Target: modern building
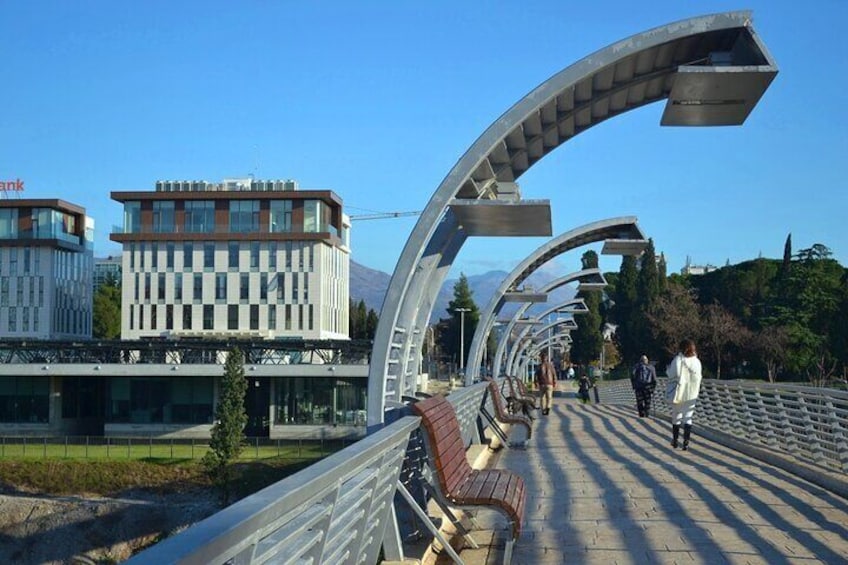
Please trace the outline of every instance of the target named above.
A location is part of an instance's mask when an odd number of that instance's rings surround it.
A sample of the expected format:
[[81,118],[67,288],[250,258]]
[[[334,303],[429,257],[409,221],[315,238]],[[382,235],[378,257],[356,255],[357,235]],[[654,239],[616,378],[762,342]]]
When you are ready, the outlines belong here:
[[57,340],[68,339],[90,339],[92,330],[93,220],[86,216],[84,208],[58,199],[0,199],[0,338],[43,339]]
[[348,339],[349,282],[349,220],[343,215],[341,198],[329,190],[299,190],[296,181],[265,181],[242,178],[213,183],[202,181],[157,181],[155,191],[112,192],[112,198],[124,204],[124,223],[120,230],[111,234],[111,239],[122,244],[122,339],[196,337],[267,339],[288,337],[310,339]]
[[122,279],[122,257],[109,256],[105,258],[94,258],[94,265],[93,279],[94,287],[94,292],[97,292],[98,288],[108,280],[113,280],[120,284]]

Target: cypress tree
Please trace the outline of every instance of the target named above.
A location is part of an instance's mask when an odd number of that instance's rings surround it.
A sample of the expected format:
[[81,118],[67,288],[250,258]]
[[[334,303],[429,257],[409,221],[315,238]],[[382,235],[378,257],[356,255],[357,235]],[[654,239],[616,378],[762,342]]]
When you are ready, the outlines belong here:
[[[571,332],[572,341],[570,357],[572,361],[581,364],[589,364],[599,359],[603,344],[603,336],[601,326],[603,322],[600,310],[601,297],[599,291],[580,291],[577,296],[584,299],[588,311],[576,318],[577,328]],[[583,269],[598,268],[598,257],[596,252],[589,250],[581,258]]]
[[232,470],[231,463],[237,459],[243,448],[245,439],[244,430],[247,423],[247,416],[245,408],[245,398],[247,387],[244,370],[244,357],[242,352],[237,348],[229,352],[224,368],[224,372],[221,382],[221,393],[215,412],[215,422],[211,430],[210,449],[203,457],[203,463],[212,480],[220,489],[224,505],[229,502],[231,491]]

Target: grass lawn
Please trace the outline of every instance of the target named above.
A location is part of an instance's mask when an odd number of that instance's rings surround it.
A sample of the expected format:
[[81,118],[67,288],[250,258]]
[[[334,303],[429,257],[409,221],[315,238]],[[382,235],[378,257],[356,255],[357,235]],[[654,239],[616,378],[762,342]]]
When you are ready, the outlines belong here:
[[[136,438],[74,438],[74,442],[63,438],[0,438],[0,460],[7,458],[56,458],[79,459],[118,459],[133,460],[146,459],[189,460],[202,458],[208,449],[208,445],[204,440],[188,441],[179,441]],[[241,455],[240,460],[275,459],[303,460],[320,458],[336,451],[349,444],[340,441],[286,440],[249,439]]]

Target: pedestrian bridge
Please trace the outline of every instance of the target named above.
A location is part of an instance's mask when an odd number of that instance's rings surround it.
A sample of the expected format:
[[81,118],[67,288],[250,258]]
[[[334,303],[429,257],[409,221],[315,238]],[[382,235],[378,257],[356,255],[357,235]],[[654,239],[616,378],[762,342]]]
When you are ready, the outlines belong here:
[[[470,454],[482,454],[486,465],[519,472],[526,482],[527,502],[523,531],[514,548],[512,563],[705,563],[845,563],[848,558],[848,439],[845,428],[848,394],[828,389],[730,381],[704,381],[690,452],[671,449],[664,399],[656,398],[657,415],[639,419],[628,381],[602,383],[592,404],[580,404],[569,390],[559,392],[550,415],[537,417],[527,449],[490,449],[498,443],[483,412],[492,408],[484,383],[450,393]],[[506,538],[505,522],[499,514],[480,509],[471,535],[478,548],[462,547],[451,556],[434,537],[450,537],[446,529],[430,534],[430,523],[440,523],[439,509],[416,495],[429,474],[421,465],[418,419],[400,408],[397,420],[362,441],[238,503],[131,559],[130,564],[193,563],[374,563],[424,558],[426,563],[500,563]]]

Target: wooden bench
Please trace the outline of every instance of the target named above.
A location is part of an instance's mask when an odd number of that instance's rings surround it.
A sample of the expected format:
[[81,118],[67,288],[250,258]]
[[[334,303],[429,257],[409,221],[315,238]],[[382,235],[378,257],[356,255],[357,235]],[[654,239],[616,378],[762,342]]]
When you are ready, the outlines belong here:
[[454,408],[443,396],[437,395],[412,405],[413,411],[422,418],[421,424],[425,434],[425,443],[430,465],[437,482],[434,494],[440,504],[459,507],[489,507],[505,515],[508,520],[512,535],[505,548],[504,563],[510,563],[514,543],[520,535],[525,507],[525,484],[523,478],[508,470],[491,469],[475,470],[468,463],[459,425]]
[[515,377],[507,376],[504,378],[509,389],[509,395],[507,399],[508,405],[512,414],[516,413],[520,410],[523,415],[527,417],[532,421],[534,418],[531,411],[537,409],[536,398],[529,394],[521,380]]
[[[513,447],[526,445],[526,441],[530,439],[532,431],[532,421],[528,417],[518,414],[510,414],[507,408],[496,382],[487,376],[488,387],[489,393],[492,398],[492,403],[495,411],[495,415],[490,415],[485,408],[481,410],[484,416],[492,422],[493,418],[499,422],[505,424],[519,424],[525,426],[527,434],[524,444],[515,444],[507,441],[503,434],[498,434],[501,438],[505,440],[507,446]],[[501,430],[496,425],[492,429]]]

